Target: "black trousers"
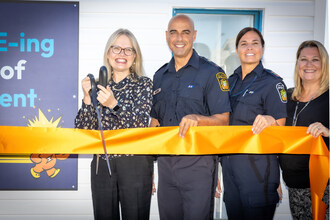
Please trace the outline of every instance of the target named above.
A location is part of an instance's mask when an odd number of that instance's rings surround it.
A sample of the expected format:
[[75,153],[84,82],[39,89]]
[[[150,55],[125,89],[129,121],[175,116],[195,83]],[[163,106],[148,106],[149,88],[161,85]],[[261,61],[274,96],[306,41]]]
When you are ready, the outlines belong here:
[[155,159],[151,156],[124,156],[110,159],[110,163],[112,175],[110,177],[107,166],[106,161],[100,158],[99,163],[98,173],[96,176],[96,156],[95,154],[91,166],[91,185],[94,215],[94,219],[99,220],[120,220],[120,215],[119,206],[121,209],[122,220],[148,220],[150,215],[150,209],[152,190],[153,160]]
[[216,156],[158,156],[158,172],[159,176],[158,189],[158,203],[160,218],[160,220],[206,220],[213,219],[213,213],[214,199],[215,185],[217,178],[217,165]]
[[226,207],[228,218],[230,220],[272,220],[274,215],[277,203],[279,200],[277,189],[279,185],[279,167],[276,155],[228,155],[221,157],[221,161],[224,185],[224,200]]

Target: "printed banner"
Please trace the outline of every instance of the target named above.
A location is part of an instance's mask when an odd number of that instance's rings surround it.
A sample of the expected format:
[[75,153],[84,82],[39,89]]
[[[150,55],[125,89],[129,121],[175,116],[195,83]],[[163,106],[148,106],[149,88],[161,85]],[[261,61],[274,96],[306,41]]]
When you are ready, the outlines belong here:
[[[74,118],[77,112],[78,72],[79,2],[7,2],[0,2],[0,125],[36,127],[53,127],[72,128],[74,124]],[[36,154],[31,151],[29,154],[0,156],[0,189],[6,190],[11,189],[72,189],[77,190],[77,155]],[[21,147],[29,148],[28,143],[23,143]]]

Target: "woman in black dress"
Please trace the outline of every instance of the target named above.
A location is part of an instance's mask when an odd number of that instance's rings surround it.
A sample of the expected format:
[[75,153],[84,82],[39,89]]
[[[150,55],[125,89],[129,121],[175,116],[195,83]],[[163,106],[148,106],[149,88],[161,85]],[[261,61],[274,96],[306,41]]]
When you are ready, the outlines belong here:
[[[329,58],[326,50],[320,42],[316,41],[305,41],[299,47],[296,56],[296,63],[294,75],[295,87],[288,90],[288,99],[287,110],[288,116],[286,122],[286,126],[304,126],[308,127],[307,132],[315,137],[321,135],[329,149]],[[293,219],[297,219],[301,220],[308,219],[312,219],[312,211],[309,172],[309,155],[296,155],[284,154],[279,157],[280,161],[280,165],[283,172],[283,178],[288,188],[290,208]],[[329,219],[329,186],[327,186],[323,199],[327,206],[326,219]]]

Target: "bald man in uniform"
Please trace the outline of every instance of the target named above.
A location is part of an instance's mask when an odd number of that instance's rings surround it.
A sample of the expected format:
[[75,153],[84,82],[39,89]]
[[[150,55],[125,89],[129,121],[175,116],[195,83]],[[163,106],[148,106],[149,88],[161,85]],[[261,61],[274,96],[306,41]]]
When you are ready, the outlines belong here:
[[[166,37],[168,45],[172,52],[173,56],[171,60],[160,68],[154,75],[153,104],[151,115],[152,119],[150,125],[151,127],[162,126],[179,126],[179,136],[183,138],[188,130],[192,126],[204,126],[229,125],[229,113],[231,110],[228,91],[229,91],[227,78],[224,72],[220,67],[203,57],[199,56],[193,48],[193,42],[195,41],[197,32],[194,27],[194,23],[191,18],[185,15],[177,15],[169,21]],[[173,155],[168,156],[162,155],[158,157],[158,173],[159,177],[158,194],[158,201],[160,220],[204,220],[213,219],[213,200],[217,175],[217,156],[211,155],[197,155],[187,156]]]

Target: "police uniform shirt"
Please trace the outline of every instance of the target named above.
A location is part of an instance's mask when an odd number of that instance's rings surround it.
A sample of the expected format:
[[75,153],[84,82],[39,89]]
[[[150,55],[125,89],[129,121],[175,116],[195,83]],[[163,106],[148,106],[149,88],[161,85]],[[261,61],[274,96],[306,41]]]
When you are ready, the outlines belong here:
[[287,99],[286,92],[286,87],[281,78],[271,71],[264,68],[261,62],[260,62],[257,67],[242,80],[242,71],[240,67],[235,70],[234,74],[229,77],[230,93],[230,98],[232,110],[233,110],[230,119],[230,125],[252,125],[257,115],[269,115],[276,119],[285,118],[287,117],[286,108]]
[[174,59],[173,57],[170,62],[161,67],[154,75],[154,86],[153,107],[150,116],[158,120],[161,126],[178,126],[182,118],[189,114],[197,114],[207,116],[229,112],[231,111],[229,97],[229,88],[227,78],[223,71],[220,67],[204,58],[199,56],[194,49],[192,56],[186,65],[176,72]]
[[[233,218],[240,219],[244,219],[243,209],[247,209],[251,210],[249,217],[263,213],[272,212],[266,209],[275,206],[279,199],[277,191],[280,178],[279,167],[276,155],[260,155],[237,154],[233,155],[228,155],[221,158],[224,180],[224,201],[226,202],[227,214]],[[242,71],[240,67],[235,70],[233,75],[229,77],[230,95],[232,110],[230,118],[230,125],[252,125],[257,115],[269,115],[277,119],[286,118],[286,88],[281,78],[263,67],[261,61],[253,71],[246,75],[242,81]],[[239,210],[234,204],[243,204]]]

